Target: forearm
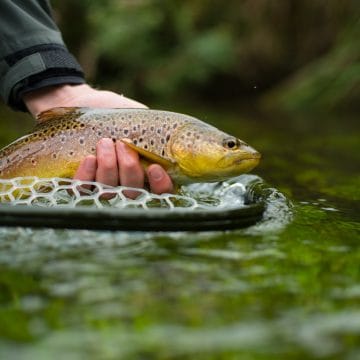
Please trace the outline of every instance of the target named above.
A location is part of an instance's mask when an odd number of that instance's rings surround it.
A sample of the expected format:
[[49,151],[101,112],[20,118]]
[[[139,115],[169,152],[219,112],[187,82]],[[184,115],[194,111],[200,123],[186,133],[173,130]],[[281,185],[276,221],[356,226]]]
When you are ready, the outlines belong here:
[[51,16],[48,2],[44,0],[1,0],[0,5],[0,12],[2,16],[0,27],[0,95],[5,102],[15,109],[26,111],[26,107],[22,100],[25,94],[50,86],[58,86],[64,84],[82,84],[84,81],[82,69],[73,56],[69,53],[64,44],[60,33]]

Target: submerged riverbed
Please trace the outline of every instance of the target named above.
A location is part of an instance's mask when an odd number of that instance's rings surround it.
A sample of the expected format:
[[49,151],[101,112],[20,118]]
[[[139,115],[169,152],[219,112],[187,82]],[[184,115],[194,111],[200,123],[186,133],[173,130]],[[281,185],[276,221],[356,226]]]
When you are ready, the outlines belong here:
[[304,116],[295,118],[254,116],[237,116],[234,111],[199,111],[195,114],[250,143],[264,155],[261,165],[253,171],[288,197],[292,204],[292,221],[276,226],[269,224],[241,230],[224,232],[148,233],[101,232],[19,228],[0,229],[0,359],[6,359],[173,359],[312,359],[358,359],[360,355],[360,280],[359,215],[360,181],[358,168],[360,158],[358,118],[351,117]]

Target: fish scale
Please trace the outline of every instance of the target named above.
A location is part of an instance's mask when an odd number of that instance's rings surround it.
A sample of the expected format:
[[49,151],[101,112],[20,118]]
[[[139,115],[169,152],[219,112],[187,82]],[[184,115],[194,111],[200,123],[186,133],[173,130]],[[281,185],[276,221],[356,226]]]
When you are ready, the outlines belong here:
[[[165,111],[142,109],[102,109],[80,108],[55,108],[40,114],[38,123],[33,132],[15,141],[0,151],[0,178],[10,178],[20,176],[59,177],[72,177],[83,158],[88,155],[96,153],[96,144],[102,138],[111,138],[115,140],[127,139],[129,146],[136,150],[146,162],[157,162],[164,166],[174,181],[180,184],[195,181],[215,181],[237,175],[252,168],[258,163],[260,156],[256,151],[241,141],[221,131],[214,127],[188,115]],[[236,144],[236,148],[226,148],[225,142]]]

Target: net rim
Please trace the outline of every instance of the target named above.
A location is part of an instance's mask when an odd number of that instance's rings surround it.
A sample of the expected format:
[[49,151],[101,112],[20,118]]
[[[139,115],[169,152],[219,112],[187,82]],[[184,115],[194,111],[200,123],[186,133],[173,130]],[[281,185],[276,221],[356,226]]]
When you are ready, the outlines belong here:
[[264,202],[257,202],[259,203],[250,204],[240,208],[225,210],[217,210],[213,209],[196,211],[191,212],[182,210],[172,211],[165,209],[152,209],[151,211],[140,209],[128,209],[124,212],[119,209],[100,209],[78,208],[67,209],[45,208],[33,206],[24,207],[22,206],[0,205],[0,226],[18,226],[42,228],[53,228],[99,230],[145,231],[178,231],[223,230],[246,227],[255,223],[261,219],[265,206]]

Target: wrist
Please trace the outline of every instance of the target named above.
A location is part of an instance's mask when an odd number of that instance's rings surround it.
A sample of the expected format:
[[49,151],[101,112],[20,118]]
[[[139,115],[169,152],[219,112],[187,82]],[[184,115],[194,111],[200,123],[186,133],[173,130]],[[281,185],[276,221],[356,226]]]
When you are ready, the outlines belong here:
[[27,93],[23,95],[23,100],[29,112],[35,117],[39,114],[44,111],[55,107],[68,106],[67,104],[80,92],[88,90],[90,86],[86,84],[72,85],[64,84],[60,85],[46,87],[36,90]]

